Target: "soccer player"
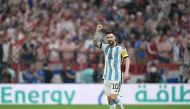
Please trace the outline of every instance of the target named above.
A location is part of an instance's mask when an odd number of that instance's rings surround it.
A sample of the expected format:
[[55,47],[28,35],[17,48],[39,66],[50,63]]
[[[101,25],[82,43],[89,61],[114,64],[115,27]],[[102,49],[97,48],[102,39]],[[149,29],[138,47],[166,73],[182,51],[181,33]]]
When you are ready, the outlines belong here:
[[[105,31],[107,29],[103,29],[103,25],[97,25],[96,30],[95,37],[94,35],[93,41],[96,47],[100,48],[104,53],[105,59],[104,73],[103,77],[104,81],[104,90],[107,96],[107,99],[110,106],[110,109],[116,109],[116,105],[119,105],[120,109],[124,109],[123,105],[120,100],[119,96],[121,81],[122,83],[122,77],[125,81],[126,80],[129,78],[129,72],[128,74],[130,64],[129,55],[128,57],[127,51],[126,49],[117,43],[117,38],[112,31]],[[103,43],[98,41],[98,37],[101,30],[102,32],[104,30],[105,35],[106,33],[106,39],[108,43],[108,44]],[[123,74],[122,73],[121,69],[121,65],[124,60],[125,64],[125,70]]]

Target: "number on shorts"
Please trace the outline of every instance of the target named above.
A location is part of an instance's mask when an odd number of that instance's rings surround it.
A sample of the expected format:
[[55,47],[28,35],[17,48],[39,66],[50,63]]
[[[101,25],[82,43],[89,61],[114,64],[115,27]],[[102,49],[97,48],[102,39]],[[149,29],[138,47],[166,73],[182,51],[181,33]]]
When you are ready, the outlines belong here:
[[117,83],[114,84],[113,82],[113,86],[112,89],[119,89],[119,84]]

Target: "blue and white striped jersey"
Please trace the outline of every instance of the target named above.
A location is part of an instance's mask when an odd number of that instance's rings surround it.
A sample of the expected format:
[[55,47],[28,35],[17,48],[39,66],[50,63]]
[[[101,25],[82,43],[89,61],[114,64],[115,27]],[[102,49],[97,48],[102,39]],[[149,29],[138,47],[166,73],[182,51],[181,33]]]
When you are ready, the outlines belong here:
[[128,57],[127,50],[120,45],[115,45],[117,46],[112,47],[108,44],[101,43],[100,49],[103,50],[105,58],[105,62],[104,71],[103,79],[107,80],[116,81],[121,81],[122,79],[121,65],[122,63],[123,58],[124,58]]

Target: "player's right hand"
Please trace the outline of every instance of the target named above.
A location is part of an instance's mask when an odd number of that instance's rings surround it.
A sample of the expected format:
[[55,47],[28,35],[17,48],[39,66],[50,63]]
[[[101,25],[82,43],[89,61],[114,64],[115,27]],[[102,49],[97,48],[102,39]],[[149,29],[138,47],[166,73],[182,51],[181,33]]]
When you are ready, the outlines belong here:
[[99,24],[98,24],[96,28],[96,32],[101,31],[99,30],[103,29],[103,25]]

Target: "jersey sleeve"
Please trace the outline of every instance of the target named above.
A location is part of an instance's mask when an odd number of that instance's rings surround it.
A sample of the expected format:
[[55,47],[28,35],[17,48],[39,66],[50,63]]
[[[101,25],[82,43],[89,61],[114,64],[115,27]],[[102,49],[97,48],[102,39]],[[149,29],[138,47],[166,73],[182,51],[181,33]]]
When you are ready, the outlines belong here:
[[129,56],[127,50],[124,48],[122,48],[122,52],[121,53],[122,59],[130,57]]
[[105,51],[106,47],[108,47],[108,44],[102,43],[101,42],[100,49],[103,51]]

